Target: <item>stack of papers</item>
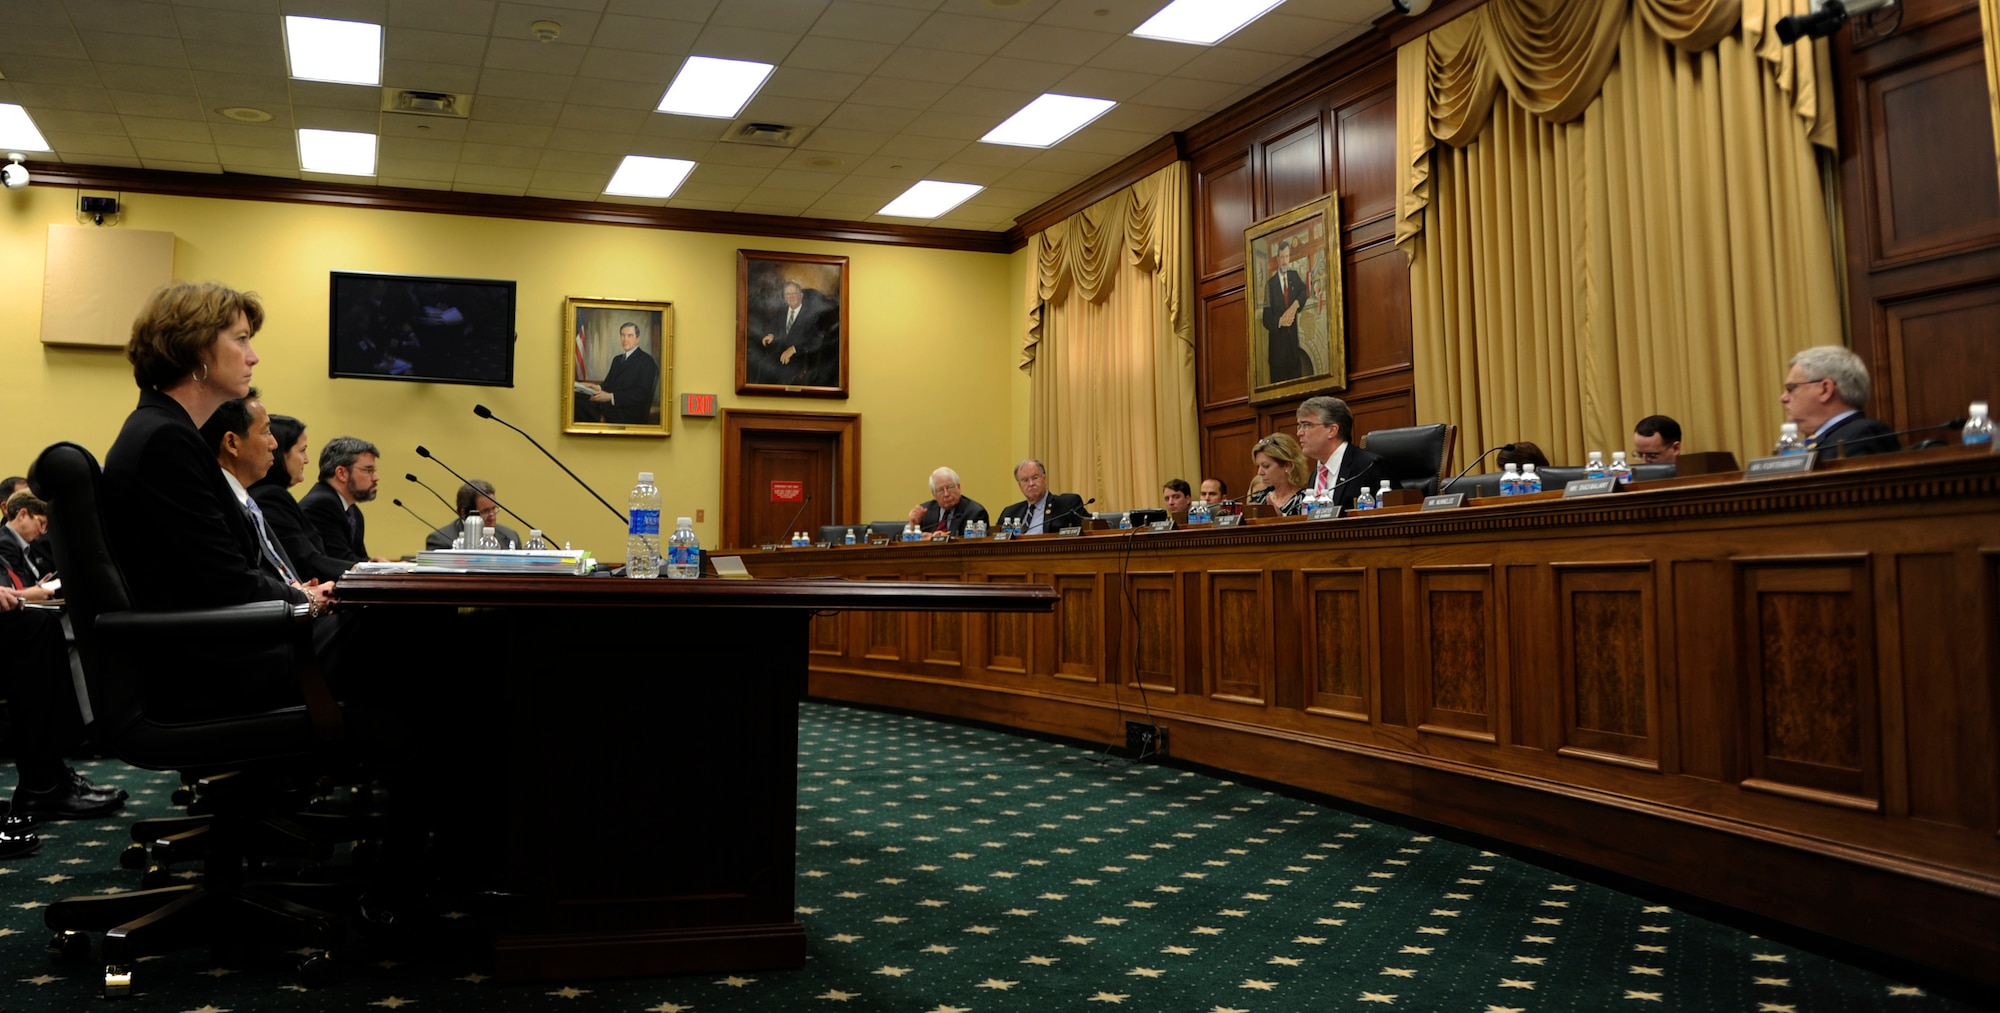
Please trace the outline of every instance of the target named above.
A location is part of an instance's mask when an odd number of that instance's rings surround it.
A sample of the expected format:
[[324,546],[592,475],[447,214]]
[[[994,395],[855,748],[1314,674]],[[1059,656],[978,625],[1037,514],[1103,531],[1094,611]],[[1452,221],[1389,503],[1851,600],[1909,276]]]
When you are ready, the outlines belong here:
[[421,551],[416,558],[415,572],[431,572],[564,575],[584,575],[595,565],[585,550],[438,549]]

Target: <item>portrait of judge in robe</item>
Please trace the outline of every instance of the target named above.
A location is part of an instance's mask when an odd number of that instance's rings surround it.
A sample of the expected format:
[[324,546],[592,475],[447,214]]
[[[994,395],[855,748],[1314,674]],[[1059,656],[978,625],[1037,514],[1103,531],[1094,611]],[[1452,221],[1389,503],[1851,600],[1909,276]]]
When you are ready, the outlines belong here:
[[671,365],[670,308],[665,304],[571,300],[568,314],[573,345],[568,371],[570,412],[565,431],[664,433],[671,417],[666,381]]

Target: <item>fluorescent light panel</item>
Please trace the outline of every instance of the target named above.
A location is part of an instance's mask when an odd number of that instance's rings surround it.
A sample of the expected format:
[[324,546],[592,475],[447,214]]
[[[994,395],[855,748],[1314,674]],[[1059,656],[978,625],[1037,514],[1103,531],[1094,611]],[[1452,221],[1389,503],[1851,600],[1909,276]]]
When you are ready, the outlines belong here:
[[688,58],[656,109],[661,112],[716,118],[734,118],[755,94],[774,69],[770,64],[696,56]]
[[378,24],[287,15],[285,22],[290,77],[303,80],[374,86],[381,85],[382,29]]
[[24,107],[17,104],[0,103],[0,150],[52,151],[51,147],[35,125]]
[[1043,148],[1051,147],[1116,106],[1115,101],[1049,93],[1040,96],[981,138],[986,143]]
[[1284,0],[1174,0],[1131,33],[1135,36],[1202,45],[1214,45],[1280,4]]
[[669,198],[678,190],[697,163],[688,160],[631,155],[626,155],[604,192],[610,195],[661,198]]
[[929,180],[921,180],[879,211],[878,215],[926,219],[940,217],[983,189],[980,185]]
[[298,129],[301,167],[303,171],[347,175],[374,176],[377,138],[374,134],[365,133],[311,129]]

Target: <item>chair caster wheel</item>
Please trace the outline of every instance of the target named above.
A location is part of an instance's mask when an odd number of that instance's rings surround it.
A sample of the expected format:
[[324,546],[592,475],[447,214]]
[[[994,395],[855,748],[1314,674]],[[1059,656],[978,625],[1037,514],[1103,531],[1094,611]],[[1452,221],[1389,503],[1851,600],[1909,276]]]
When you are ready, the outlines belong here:
[[119,866],[124,869],[131,870],[137,870],[145,868],[147,864],[148,854],[146,846],[135,842],[124,849],[119,855]]
[[321,988],[333,984],[338,970],[330,953],[321,952],[305,959],[299,964],[297,971],[300,984],[309,988]]
[[70,962],[86,960],[89,956],[91,951],[91,940],[87,934],[77,931],[63,930],[54,934],[47,946],[47,951],[50,958],[59,961]]
[[104,972],[103,996],[108,999],[125,998],[131,994],[132,980],[132,971],[128,966],[106,964]]
[[141,886],[145,889],[156,889],[171,885],[171,871],[166,867],[155,864],[146,869],[141,878]]
[[195,794],[192,788],[183,786],[174,790],[170,798],[171,804],[178,807],[187,807],[194,801]]

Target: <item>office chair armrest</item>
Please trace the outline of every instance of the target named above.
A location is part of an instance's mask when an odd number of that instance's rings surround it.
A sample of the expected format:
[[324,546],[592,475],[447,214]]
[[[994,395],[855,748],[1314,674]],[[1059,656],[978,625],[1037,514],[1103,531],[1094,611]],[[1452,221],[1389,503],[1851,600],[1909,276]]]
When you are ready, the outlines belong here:
[[339,706],[328,688],[312,643],[313,619],[307,605],[274,600],[202,609],[105,613],[95,617],[94,630],[101,643],[113,644],[124,638],[135,638],[153,650],[191,643],[212,644],[220,641],[244,648],[291,646],[296,679],[319,741],[327,744],[340,739],[342,720]]

